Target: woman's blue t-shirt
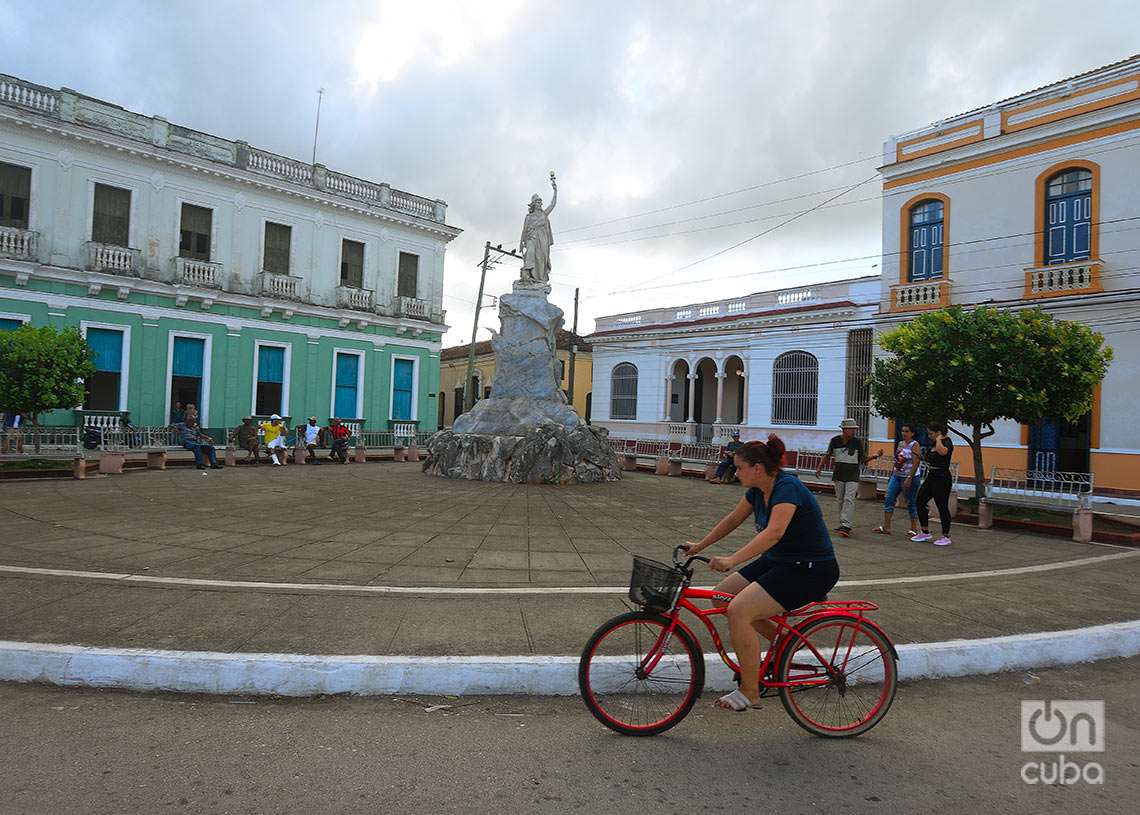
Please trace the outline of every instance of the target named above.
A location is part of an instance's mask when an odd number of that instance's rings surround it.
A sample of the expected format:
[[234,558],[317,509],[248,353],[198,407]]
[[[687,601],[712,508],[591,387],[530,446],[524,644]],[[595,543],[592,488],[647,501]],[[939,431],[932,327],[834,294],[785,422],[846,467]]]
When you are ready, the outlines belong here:
[[[781,471],[777,474],[770,501],[771,506],[782,504],[794,504],[795,512],[783,535],[776,545],[764,552],[760,559],[781,562],[806,562],[834,560],[835,554],[822,512],[815,497],[805,485],[793,475]],[[745,497],[753,507],[757,532],[762,531],[767,526],[769,518],[769,507],[765,505],[763,490],[754,487],[747,490]]]

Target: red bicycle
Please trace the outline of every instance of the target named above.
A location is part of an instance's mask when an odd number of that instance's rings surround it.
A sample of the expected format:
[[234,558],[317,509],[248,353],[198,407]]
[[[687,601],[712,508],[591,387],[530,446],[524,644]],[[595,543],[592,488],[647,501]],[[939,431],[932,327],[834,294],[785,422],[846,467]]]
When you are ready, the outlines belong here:
[[[635,556],[629,598],[643,609],[620,615],[599,626],[585,646],[579,663],[579,686],[584,703],[599,721],[622,735],[654,736],[678,724],[688,714],[703,691],[706,659],[698,639],[679,614],[686,609],[703,622],[720,657],[739,681],[739,667],[728,655],[712,619],[725,612],[732,595],[710,589],[691,587],[693,560],[708,562],[708,558],[694,555],[679,563],[680,545],[673,552],[673,566]],[[778,630],[760,665],[761,697],[778,694],[790,718],[806,730],[821,737],[850,737],[865,733],[882,720],[893,702],[897,685],[897,652],[888,635],[864,613],[876,610],[878,605],[865,600],[829,601],[825,598],[771,618]],[[700,608],[693,601],[722,602],[725,606]]]

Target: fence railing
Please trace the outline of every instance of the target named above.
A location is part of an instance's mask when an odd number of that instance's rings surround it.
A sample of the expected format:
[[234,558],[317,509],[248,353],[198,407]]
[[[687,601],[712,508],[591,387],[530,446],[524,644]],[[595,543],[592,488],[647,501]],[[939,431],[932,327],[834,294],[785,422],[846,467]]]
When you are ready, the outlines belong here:
[[1051,470],[1021,470],[996,467],[992,469],[988,495],[992,498],[1011,498],[1016,500],[1027,499],[1034,502],[1079,501],[1092,495],[1095,479],[1094,474]]
[[16,259],[33,260],[37,258],[37,245],[38,233],[34,231],[12,227],[0,226],[0,256]]

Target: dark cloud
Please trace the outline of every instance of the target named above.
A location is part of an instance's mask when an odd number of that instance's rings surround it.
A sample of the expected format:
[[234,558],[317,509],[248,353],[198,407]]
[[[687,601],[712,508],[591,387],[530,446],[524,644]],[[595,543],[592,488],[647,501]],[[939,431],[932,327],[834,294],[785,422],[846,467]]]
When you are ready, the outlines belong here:
[[[885,137],[1132,54],[1140,13],[1131,1],[1084,5],[1076,19],[1070,2],[850,3],[628,2],[451,3],[307,2],[22,3],[0,1],[4,70],[46,85],[65,86],[176,122],[298,157],[310,156],[316,88],[326,87],[318,158],[331,167],[449,201],[449,220],[467,231],[449,249],[447,271],[448,342],[462,342],[468,335],[483,240],[515,242],[530,193],[548,194],[547,171],[559,170],[561,200],[555,213],[554,298],[568,308],[574,284],[583,287],[583,327],[597,314],[716,297],[870,271],[873,260],[740,279],[742,273],[878,252],[880,212],[875,197],[875,183],[740,249],[677,274],[673,271],[765,229],[834,193],[764,204],[855,183],[874,174],[876,159],[697,205],[586,230],[575,228],[878,155]],[[618,288],[687,281],[690,285],[610,296]],[[487,291],[505,291],[513,274],[505,265],[493,273]],[[752,223],[649,240],[629,240],[752,219]],[[712,218],[637,232],[627,230],[705,215]]]

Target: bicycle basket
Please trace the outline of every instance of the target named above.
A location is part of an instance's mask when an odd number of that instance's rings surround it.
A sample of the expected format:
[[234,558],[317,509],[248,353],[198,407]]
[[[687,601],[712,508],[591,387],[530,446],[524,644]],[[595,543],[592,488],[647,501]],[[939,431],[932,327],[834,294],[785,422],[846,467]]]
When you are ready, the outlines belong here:
[[670,609],[685,577],[681,569],[646,558],[635,556],[630,581],[629,598],[637,605],[652,609]]

